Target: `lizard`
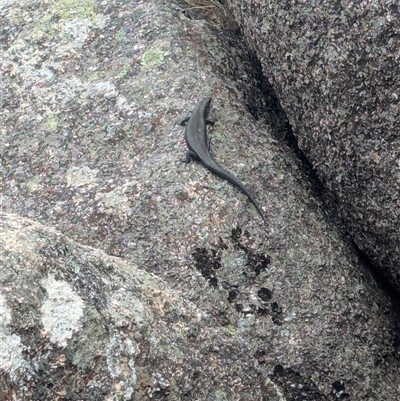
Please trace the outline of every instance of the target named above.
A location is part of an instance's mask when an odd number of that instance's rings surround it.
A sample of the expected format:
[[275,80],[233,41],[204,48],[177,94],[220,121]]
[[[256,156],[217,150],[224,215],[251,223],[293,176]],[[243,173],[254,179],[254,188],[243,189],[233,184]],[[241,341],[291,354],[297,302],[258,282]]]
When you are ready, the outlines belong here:
[[206,96],[196,105],[190,117],[188,117],[181,121],[181,125],[183,126],[187,123],[185,130],[185,139],[188,149],[186,153],[186,158],[185,162],[188,163],[193,160],[199,162],[210,171],[221,178],[226,180],[244,193],[253,204],[265,223],[266,223],[266,219],[260,207],[252,195],[242,183],[233,175],[218,164],[213,158],[210,152],[210,141],[207,135],[207,124],[214,125],[214,121],[208,119],[211,102],[211,96]]

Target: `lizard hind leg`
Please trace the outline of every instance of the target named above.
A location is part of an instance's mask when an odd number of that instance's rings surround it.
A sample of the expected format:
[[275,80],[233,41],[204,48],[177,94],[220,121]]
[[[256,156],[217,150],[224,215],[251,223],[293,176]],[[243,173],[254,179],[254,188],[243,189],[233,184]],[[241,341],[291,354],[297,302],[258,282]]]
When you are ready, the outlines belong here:
[[186,163],[188,163],[192,161],[193,159],[193,161],[197,161],[199,160],[197,155],[194,151],[188,150],[186,152],[186,160],[185,158]]
[[190,117],[189,115],[189,117],[185,117],[184,119],[179,122],[179,123],[181,126],[185,126],[188,121],[189,121]]

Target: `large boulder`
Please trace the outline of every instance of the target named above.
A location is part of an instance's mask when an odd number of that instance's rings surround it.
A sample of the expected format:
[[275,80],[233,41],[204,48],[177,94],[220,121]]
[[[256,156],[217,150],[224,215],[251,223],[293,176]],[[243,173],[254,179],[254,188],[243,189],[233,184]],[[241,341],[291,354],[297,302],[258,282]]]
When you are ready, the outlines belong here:
[[[204,22],[188,19],[174,3],[158,1],[52,2],[1,2],[3,94],[1,119],[0,244],[0,399],[55,401],[62,400],[146,400],[150,399],[191,400],[335,400],[394,400],[399,398],[398,317],[390,299],[382,293],[353,250],[326,217],[323,207],[312,195],[292,154],[273,139],[273,127],[251,117],[243,99],[261,99],[244,45],[231,48],[227,37],[209,28]],[[269,222],[265,226],[254,208],[240,192],[198,164],[183,165],[185,146],[182,129],[177,124],[208,91],[213,93],[211,117],[217,121],[211,130],[213,155],[254,193]]]
[[356,245],[362,250],[400,292],[400,68],[399,37],[400,15],[397,1],[376,0],[335,4],[331,1],[305,2],[300,0],[267,2],[259,0],[243,1],[228,0],[227,2],[247,37],[253,42],[265,74],[276,91],[282,106],[286,112],[300,147],[312,164],[328,192],[327,201],[334,206],[343,220]]

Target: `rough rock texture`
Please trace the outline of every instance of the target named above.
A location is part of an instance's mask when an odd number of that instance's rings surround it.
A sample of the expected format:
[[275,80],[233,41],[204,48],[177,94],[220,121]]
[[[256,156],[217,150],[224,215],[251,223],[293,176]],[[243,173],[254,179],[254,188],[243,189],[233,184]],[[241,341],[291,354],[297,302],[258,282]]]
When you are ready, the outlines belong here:
[[[0,247],[0,400],[145,400],[149,399],[186,400],[394,400],[400,397],[398,341],[398,317],[393,306],[329,221],[318,201],[314,199],[291,153],[271,138],[273,129],[250,116],[243,99],[260,98],[244,52],[219,31],[214,32],[202,21],[189,20],[174,3],[157,1],[45,2],[34,0],[23,2],[7,1],[0,4],[2,53],[1,62],[3,97],[1,118]],[[213,93],[212,149],[217,160],[241,179],[253,191],[269,220],[266,228],[245,196],[195,163],[182,165],[185,149],[182,128],[176,124],[207,91]]]
[[400,42],[400,10],[398,1],[391,0],[351,1],[335,2],[331,1],[307,2],[296,0],[271,1],[249,0],[242,1],[228,0],[231,10],[236,17],[244,32],[255,44],[264,72],[276,90],[281,103],[287,114],[301,148],[312,163],[329,192],[329,201],[337,208],[355,242],[383,272],[400,292]]
[[[204,400],[218,398],[219,393],[226,394],[227,399],[235,399],[234,393],[242,399],[260,399],[260,385],[248,387],[248,382],[257,383],[261,382],[254,364],[250,346],[228,326],[223,327],[212,317],[152,275],[102,251],[80,245],[52,229],[24,218],[9,214],[0,214],[0,247],[1,273],[0,311],[2,318],[0,328],[0,367],[3,373],[0,383],[0,400],[98,400],[163,399],[168,395],[177,400],[185,394],[188,399]],[[213,378],[213,387],[209,386],[209,378]],[[233,383],[232,389],[228,388],[227,383]]]

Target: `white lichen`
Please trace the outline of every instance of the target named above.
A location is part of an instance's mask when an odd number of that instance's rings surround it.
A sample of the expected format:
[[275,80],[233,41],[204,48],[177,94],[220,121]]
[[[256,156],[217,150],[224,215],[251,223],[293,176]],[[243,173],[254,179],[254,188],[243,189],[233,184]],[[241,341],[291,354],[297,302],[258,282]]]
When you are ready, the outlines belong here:
[[48,296],[41,309],[42,315],[42,323],[46,334],[48,334],[50,341],[62,347],[66,346],[69,340],[75,332],[78,332],[82,325],[81,318],[83,317],[84,303],[82,299],[75,293],[67,282],[61,281],[57,281],[54,277],[50,276],[42,281],[42,285],[46,288]]

